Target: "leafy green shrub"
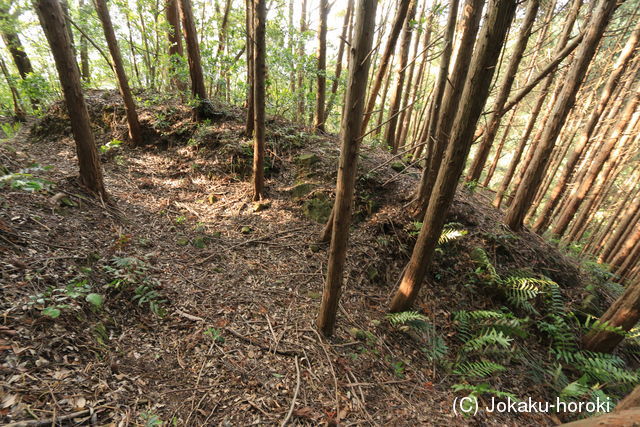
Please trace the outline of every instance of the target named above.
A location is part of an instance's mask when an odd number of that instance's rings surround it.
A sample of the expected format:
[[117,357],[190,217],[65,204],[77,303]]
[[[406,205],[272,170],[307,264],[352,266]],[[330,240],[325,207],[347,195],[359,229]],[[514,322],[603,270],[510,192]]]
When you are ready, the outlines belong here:
[[0,176],[0,188],[7,186],[13,189],[23,190],[29,192],[34,192],[51,189],[54,183],[34,175],[34,172],[45,171],[51,169],[51,166],[41,166],[36,164],[28,168],[23,169],[15,173],[10,173]]
[[28,305],[40,309],[42,315],[52,318],[57,318],[65,311],[79,310],[85,306],[85,302],[95,309],[102,307],[104,300],[104,296],[94,291],[93,287],[86,278],[84,279],[77,278],[72,281],[62,288],[49,287],[43,292],[31,296]]

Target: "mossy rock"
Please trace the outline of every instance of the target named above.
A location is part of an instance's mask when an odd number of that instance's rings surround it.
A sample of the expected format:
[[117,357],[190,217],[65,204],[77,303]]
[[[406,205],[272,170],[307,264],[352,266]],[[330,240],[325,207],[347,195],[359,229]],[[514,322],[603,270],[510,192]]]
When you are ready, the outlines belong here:
[[318,193],[312,198],[304,202],[303,210],[304,214],[309,218],[319,223],[325,223],[329,218],[331,213],[332,205],[328,197],[323,193]]
[[390,164],[391,169],[392,169],[397,172],[401,172],[404,171],[405,167],[406,167],[404,163],[397,161],[399,162],[394,162]]
[[320,160],[320,159],[316,154],[312,153],[305,153],[307,154],[302,154],[296,157],[295,159],[295,163],[302,167],[308,168],[309,167],[321,161]]
[[308,182],[303,182],[296,184],[287,190],[293,198],[298,199],[303,197],[312,192],[316,187],[317,189],[317,184]]

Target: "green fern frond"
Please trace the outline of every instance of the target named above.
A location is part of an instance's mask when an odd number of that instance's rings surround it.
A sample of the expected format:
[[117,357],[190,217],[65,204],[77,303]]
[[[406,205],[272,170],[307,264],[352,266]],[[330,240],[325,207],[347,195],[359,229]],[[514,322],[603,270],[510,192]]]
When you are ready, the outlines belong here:
[[504,335],[503,332],[492,330],[487,333],[471,339],[463,345],[462,350],[467,353],[472,352],[480,352],[484,353],[502,349],[503,350],[509,349],[513,339]]
[[454,374],[465,377],[482,378],[490,376],[497,372],[501,372],[507,369],[504,366],[487,360],[482,360],[477,362],[464,362],[459,364],[453,371]]
[[442,232],[440,236],[438,241],[438,245],[444,244],[468,234],[468,231],[456,228],[450,227],[445,227]]
[[422,347],[421,350],[425,355],[429,361],[433,361],[442,360],[448,353],[449,349],[444,340],[440,335],[434,334],[431,338],[429,347]]
[[495,268],[491,262],[485,250],[478,247],[471,252],[471,257],[476,263],[480,267],[484,270],[491,276],[492,280],[499,280],[500,278]]
[[405,312],[392,313],[388,313],[386,316],[387,320],[391,323],[392,326],[397,326],[404,325],[412,321],[421,321],[426,322],[429,320],[425,316],[415,311],[403,311]]

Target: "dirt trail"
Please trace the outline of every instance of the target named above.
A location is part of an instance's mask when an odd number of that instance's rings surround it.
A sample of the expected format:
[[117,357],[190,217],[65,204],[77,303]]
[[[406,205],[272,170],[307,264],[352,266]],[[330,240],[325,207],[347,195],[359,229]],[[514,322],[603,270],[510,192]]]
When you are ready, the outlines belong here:
[[[375,149],[364,152],[356,223],[353,230],[336,336],[328,341],[320,338],[313,325],[323,283],[327,251],[314,243],[322,225],[309,217],[323,213],[316,200],[330,199],[337,151],[334,139],[309,137],[303,144],[290,143],[300,129],[275,127],[271,134],[268,200],[261,204],[251,203],[244,162],[240,120],[210,125],[195,144],[174,144],[169,138],[162,144],[135,150],[122,146],[103,154],[106,183],[116,208],[109,208],[83,194],[75,183],[75,150],[71,138],[54,136],[50,142],[31,138],[26,127],[13,139],[1,146],[2,161],[14,171],[34,163],[53,167],[34,173],[55,184],[50,190],[33,193],[7,188],[0,190],[0,224],[7,232],[2,235],[2,342],[3,422],[51,418],[75,412],[86,422],[153,425],[154,419],[185,425],[233,425],[278,424],[285,420],[307,424],[468,425],[468,421],[452,414],[454,378],[442,374],[437,365],[423,358],[420,342],[391,327],[384,319],[386,303],[410,251],[412,222],[401,211],[404,197],[415,184],[417,172],[397,174],[387,153]],[[426,286],[419,306],[447,338],[454,334],[449,314],[462,307],[483,307],[491,301],[470,300],[460,278],[470,268],[465,246],[453,246],[453,255],[440,257],[435,286]],[[112,279],[103,269],[116,257],[138,257],[150,267],[146,274],[159,280],[167,313],[162,319],[127,297],[101,288]],[[108,295],[103,310],[66,310],[56,320],[42,316],[28,298],[51,286],[60,287],[73,280],[83,270],[90,284]],[[480,234],[490,227],[499,230],[496,220],[473,207],[483,202],[478,195],[464,193],[449,217]],[[541,425],[554,423],[548,416],[528,415],[515,419],[502,415],[474,419],[475,424]],[[503,383],[523,393],[544,393],[540,387],[521,375]],[[389,163],[370,177],[365,173],[385,161]],[[51,196],[61,193],[72,203],[62,204]]]

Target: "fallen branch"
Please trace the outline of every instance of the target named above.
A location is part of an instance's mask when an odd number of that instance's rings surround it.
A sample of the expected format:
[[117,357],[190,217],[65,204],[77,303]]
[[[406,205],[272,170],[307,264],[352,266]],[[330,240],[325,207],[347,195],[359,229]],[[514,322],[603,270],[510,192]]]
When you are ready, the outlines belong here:
[[293,412],[297,398],[300,386],[300,371],[298,362],[298,358],[296,355],[295,362],[296,372],[297,376],[296,385],[291,403],[290,408],[284,420],[282,421],[281,426],[284,427],[289,420]]
[[44,426],[75,418],[86,415],[91,411],[87,409],[81,411],[75,412],[67,415],[61,416],[56,416],[55,418],[51,418],[36,420],[19,421],[13,423],[5,424],[5,427],[14,427],[37,426]]

